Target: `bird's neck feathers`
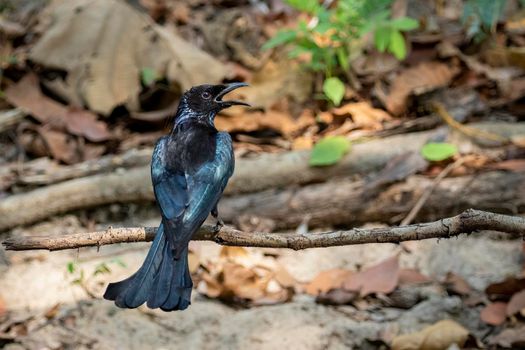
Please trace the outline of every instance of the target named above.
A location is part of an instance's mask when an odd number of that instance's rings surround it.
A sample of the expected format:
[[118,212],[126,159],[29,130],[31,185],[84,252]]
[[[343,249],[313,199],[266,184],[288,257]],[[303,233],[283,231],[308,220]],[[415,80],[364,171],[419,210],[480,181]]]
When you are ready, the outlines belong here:
[[176,131],[180,126],[185,125],[196,125],[202,127],[208,127],[211,129],[215,130],[214,120],[217,113],[216,111],[212,111],[207,113],[199,113],[192,110],[189,106],[184,95],[179,104],[177,112],[175,116],[174,121],[173,131]]

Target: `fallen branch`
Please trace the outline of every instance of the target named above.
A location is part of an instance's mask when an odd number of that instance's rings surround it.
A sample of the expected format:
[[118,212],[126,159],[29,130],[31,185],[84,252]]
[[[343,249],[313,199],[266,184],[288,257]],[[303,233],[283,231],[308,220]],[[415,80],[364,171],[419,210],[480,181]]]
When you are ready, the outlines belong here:
[[509,214],[525,213],[525,172],[489,171],[471,175],[445,178],[436,184],[433,178],[417,175],[410,176],[403,181],[387,186],[375,186],[371,188],[363,181],[354,181],[350,179],[336,179],[323,183],[281,190],[272,190],[223,198],[219,203],[219,213],[225,222],[233,223],[244,231],[257,230],[258,223],[275,231],[298,227],[308,216],[308,227],[324,227],[338,225],[355,226],[369,222],[398,223],[407,215],[421,197],[429,188],[434,187],[432,193],[414,219],[418,222],[432,221],[444,217],[450,217],[470,208]]
[[[398,243],[411,240],[420,240],[432,238],[449,238],[464,233],[470,234],[482,230],[492,230],[514,234],[525,234],[525,217],[511,216],[470,209],[456,216],[426,223],[395,227],[366,229],[354,229],[346,231],[334,231],[319,233],[264,233],[258,232],[250,233],[241,231],[225,226],[217,233],[213,233],[213,227],[209,225],[204,225],[195,236],[193,240],[208,240],[224,245],[250,247],[286,248],[297,250],[302,249],[370,243]],[[28,237],[19,237],[8,239],[2,243],[7,250],[29,250],[44,249],[49,251],[122,243],[149,241],[153,240],[156,228],[142,228],[110,228],[104,231],[56,236]]]
[[[236,170],[225,191],[225,195],[234,195],[285,187],[325,181],[330,178],[360,174],[366,174],[381,169],[392,158],[411,151],[418,152],[427,141],[446,134],[446,128],[438,130],[399,135],[355,145],[350,153],[337,164],[326,168],[314,168],[309,165],[309,151],[297,151],[280,154],[264,154],[255,158],[239,159],[236,164]],[[107,174],[100,174],[67,181],[28,192],[11,196],[0,201],[0,232],[16,226],[30,224],[48,217],[73,210],[88,208],[106,204],[145,201],[153,201],[153,196],[149,166],[124,170],[119,169]],[[475,123],[476,127],[498,133],[508,137],[525,132],[525,123]],[[461,142],[470,142],[463,138]]]

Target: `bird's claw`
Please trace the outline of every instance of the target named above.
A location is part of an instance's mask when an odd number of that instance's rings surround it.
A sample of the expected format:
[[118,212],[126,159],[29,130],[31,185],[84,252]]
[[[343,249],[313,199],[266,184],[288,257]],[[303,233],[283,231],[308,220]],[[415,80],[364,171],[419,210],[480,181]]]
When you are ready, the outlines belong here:
[[213,227],[213,231],[216,235],[221,230],[224,225],[224,221],[223,223],[222,219],[217,219],[216,225]]

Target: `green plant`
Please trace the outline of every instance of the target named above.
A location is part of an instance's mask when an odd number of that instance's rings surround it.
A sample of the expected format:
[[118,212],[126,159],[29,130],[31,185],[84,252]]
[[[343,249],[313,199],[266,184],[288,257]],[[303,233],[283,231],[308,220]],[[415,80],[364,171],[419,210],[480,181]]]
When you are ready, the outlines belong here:
[[351,146],[350,141],[346,138],[342,136],[329,136],[322,139],[316,143],[311,153],[309,165],[314,166],[327,166],[335,164],[349,151]]
[[88,276],[86,278],[86,273],[84,269],[79,262],[73,261],[68,262],[66,267],[68,274],[72,276],[71,285],[77,285],[83,288],[90,296],[94,297],[90,291],[88,287],[88,282],[96,276],[102,274],[110,273],[111,271],[110,265],[114,264],[118,265],[122,267],[126,267],[126,264],[119,258],[115,258],[108,261],[104,261],[96,265]]
[[474,40],[474,42],[480,42],[487,38],[490,34],[494,32],[498,21],[502,14],[507,0],[468,0],[464,6],[463,16],[462,21],[466,28],[467,37]]
[[[306,66],[316,72],[322,72],[326,79],[332,79],[330,84],[323,84],[323,90],[326,96],[336,105],[340,104],[341,86],[344,86],[338,77],[341,73],[348,72],[350,59],[359,52],[360,41],[367,33],[373,33],[375,46],[379,51],[392,53],[397,59],[403,59],[406,55],[405,41],[402,32],[417,28],[419,23],[415,20],[407,17],[392,19],[390,11],[391,0],[340,0],[330,9],[320,4],[318,0],[285,0],[288,4],[298,10],[308,14],[310,21],[300,20],[295,28],[281,30],[262,47],[267,49],[283,45],[291,46],[289,53],[290,57],[295,58],[300,56],[308,58]],[[337,79],[340,83],[334,83]]]
[[424,158],[429,161],[442,161],[450,158],[454,156],[458,153],[457,147],[455,145],[448,143],[436,142],[432,142],[424,145],[421,150],[421,153]]

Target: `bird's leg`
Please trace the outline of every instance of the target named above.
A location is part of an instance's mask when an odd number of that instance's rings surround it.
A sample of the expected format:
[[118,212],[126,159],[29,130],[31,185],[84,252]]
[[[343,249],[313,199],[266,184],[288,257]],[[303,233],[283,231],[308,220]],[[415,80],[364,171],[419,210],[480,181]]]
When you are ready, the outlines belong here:
[[211,215],[217,220],[216,223],[216,224],[213,229],[214,231],[214,233],[218,233],[224,225],[224,222],[219,217],[218,211],[217,204],[216,204],[211,211]]

